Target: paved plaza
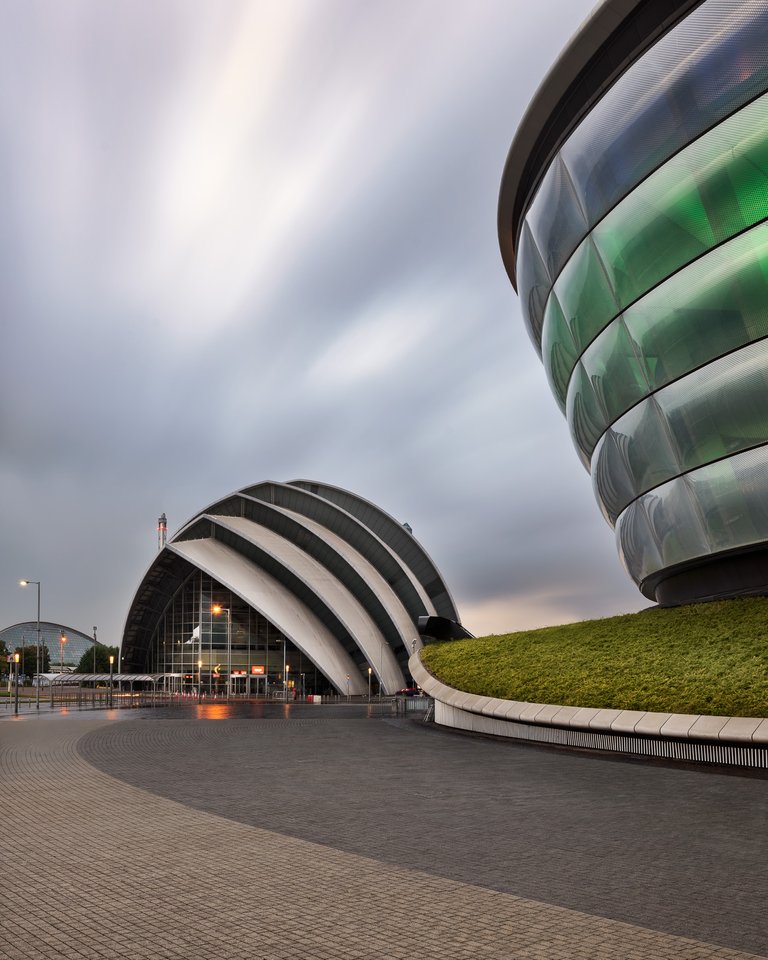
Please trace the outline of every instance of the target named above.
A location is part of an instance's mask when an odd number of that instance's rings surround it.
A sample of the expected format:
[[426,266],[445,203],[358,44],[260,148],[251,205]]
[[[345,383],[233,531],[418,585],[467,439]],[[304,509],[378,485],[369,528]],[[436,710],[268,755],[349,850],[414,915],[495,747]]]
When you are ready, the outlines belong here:
[[0,801],[5,817],[0,958],[317,958],[510,958],[632,960],[768,957],[768,924],[763,900],[768,886],[768,782],[760,777],[620,761],[452,734],[363,705],[212,705],[171,710],[77,713],[0,719]]

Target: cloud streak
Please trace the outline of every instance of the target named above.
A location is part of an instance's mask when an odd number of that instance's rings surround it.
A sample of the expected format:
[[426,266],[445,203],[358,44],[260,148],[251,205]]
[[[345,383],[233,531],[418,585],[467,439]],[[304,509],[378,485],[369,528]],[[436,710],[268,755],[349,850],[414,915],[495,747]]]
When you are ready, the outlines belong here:
[[557,0],[541,6],[486,0],[478,7],[429,0],[362,5],[345,0],[311,4],[163,0],[155,5],[81,0],[59,6],[34,0],[0,10],[0,202],[0,305],[3,321],[0,487],[4,547],[0,561],[0,598],[7,623],[30,617],[29,596],[14,586],[20,575],[44,580],[44,615],[116,642],[135,587],[153,555],[155,518],[165,510],[174,529],[206,503],[250,482],[308,476],[347,486],[410,523],[445,575],[471,630],[500,630],[644,606],[622,569],[526,334],[498,253],[495,231],[496,199],[506,151],[530,95],[590,5]]

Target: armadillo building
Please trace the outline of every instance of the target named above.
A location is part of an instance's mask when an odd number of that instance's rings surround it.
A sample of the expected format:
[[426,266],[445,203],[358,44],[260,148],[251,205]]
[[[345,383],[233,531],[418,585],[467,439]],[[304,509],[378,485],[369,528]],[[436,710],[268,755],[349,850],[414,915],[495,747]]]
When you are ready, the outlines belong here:
[[458,621],[457,611],[441,575],[410,529],[371,503],[338,487],[306,481],[286,483],[266,482],[242,489],[207,507],[183,526],[160,550],[140,584],[128,613],[121,650],[122,669],[177,677],[180,686],[200,684],[203,691],[258,695],[289,690],[301,693],[320,693],[330,690],[358,696],[371,689],[391,693],[406,686],[407,660],[420,641],[418,619]]
[[764,0],[604,0],[559,57],[533,99],[512,144],[501,184],[498,227],[503,260],[519,296],[526,325],[607,521],[615,526],[617,545],[626,568],[646,596],[664,604],[768,590],[768,5]]

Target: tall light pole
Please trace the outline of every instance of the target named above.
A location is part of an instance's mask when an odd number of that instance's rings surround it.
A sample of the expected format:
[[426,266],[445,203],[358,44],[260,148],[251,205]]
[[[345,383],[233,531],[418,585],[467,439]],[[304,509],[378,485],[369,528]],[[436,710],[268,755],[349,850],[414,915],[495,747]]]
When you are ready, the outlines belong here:
[[62,630],[60,633],[60,671],[62,675],[64,672],[63,655],[64,645],[67,641],[67,639]]
[[231,609],[223,607],[218,604],[216,604],[211,607],[212,614],[217,615],[222,612],[227,613],[227,640],[228,662],[227,697],[229,701],[231,692],[232,674],[231,649]]
[[14,710],[15,714],[18,714],[18,689],[19,667],[19,661],[20,657],[18,653],[14,654],[15,676],[15,708]]
[[34,583],[37,587],[37,618],[36,651],[36,673],[37,677],[36,692],[36,709],[39,710],[40,702],[40,642],[41,632],[40,627],[41,589],[41,585],[40,581],[34,581],[26,579],[19,580],[20,586],[25,587]]
[[[93,645],[94,643],[93,652],[93,670],[94,676],[96,673],[96,657],[97,649],[96,651],[97,643],[97,626],[93,626]],[[94,685],[95,687],[95,680]]]
[[286,671],[286,638],[284,637],[282,638],[283,646],[283,672],[284,694],[284,703],[287,699],[287,689],[285,681]]
[[114,655],[109,655],[110,673],[109,700],[110,709],[113,705],[113,675]]
[[198,659],[197,663],[198,667],[198,702],[202,701],[201,700],[202,684],[202,667],[203,663],[202,659]]
[[370,704],[371,698],[371,681],[372,669],[369,665],[368,670],[368,701]]
[[287,702],[288,698],[288,676],[290,669],[290,665],[286,665],[284,675],[284,702]]

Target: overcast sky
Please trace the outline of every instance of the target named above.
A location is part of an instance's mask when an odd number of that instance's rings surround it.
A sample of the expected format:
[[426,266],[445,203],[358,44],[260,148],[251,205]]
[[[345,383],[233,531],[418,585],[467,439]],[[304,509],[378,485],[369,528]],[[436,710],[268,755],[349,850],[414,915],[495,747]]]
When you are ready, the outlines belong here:
[[496,206],[501,172],[517,123],[542,76],[591,7],[589,0],[293,0],[84,0],[0,0],[0,304],[2,323],[0,626],[35,617],[35,595],[17,586],[20,576],[43,581],[43,617],[118,642],[133,593],[156,550],[156,518],[165,510],[172,532],[206,504],[243,485],[263,480],[317,479],[349,488],[410,524],[445,576],[470,631],[497,632],[637,609],[647,604],[626,575],[521,321],[518,303],[501,263],[496,236]]

